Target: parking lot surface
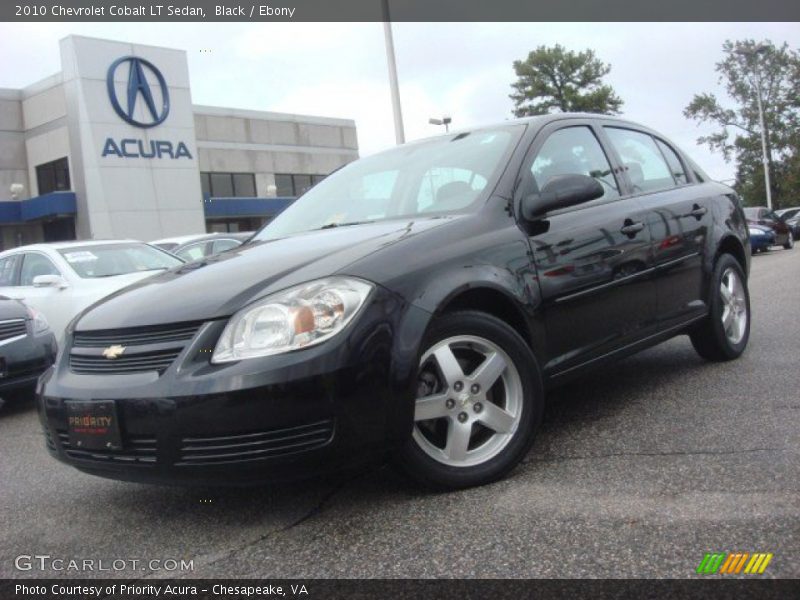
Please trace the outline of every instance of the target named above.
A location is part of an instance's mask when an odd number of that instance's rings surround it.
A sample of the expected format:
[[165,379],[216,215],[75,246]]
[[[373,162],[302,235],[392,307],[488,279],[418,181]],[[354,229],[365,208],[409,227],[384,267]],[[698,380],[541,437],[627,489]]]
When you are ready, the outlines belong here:
[[[377,468],[358,475],[254,489],[182,489],[115,482],[87,476],[48,457],[33,404],[7,405],[0,414],[0,577],[456,577],[692,577],[705,552],[774,552],[764,577],[800,577],[800,250],[776,250],[753,258],[751,285],[753,324],[749,348],[740,360],[723,364],[707,364],[695,354],[687,337],[679,337],[551,393],[542,430],[527,460],[504,481],[481,488],[446,494],[421,492],[388,468]],[[115,561],[192,560],[194,570],[181,572],[138,566],[115,571],[19,571],[14,564],[17,556],[38,554],[62,559]]]

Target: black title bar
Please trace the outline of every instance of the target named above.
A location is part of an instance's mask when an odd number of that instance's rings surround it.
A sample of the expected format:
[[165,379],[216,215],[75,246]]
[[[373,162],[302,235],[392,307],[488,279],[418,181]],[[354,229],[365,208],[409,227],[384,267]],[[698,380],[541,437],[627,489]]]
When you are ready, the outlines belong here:
[[457,580],[286,580],[274,579],[213,580],[115,579],[37,579],[0,580],[0,597],[4,600],[85,600],[92,598],[107,600],[225,600],[234,598],[251,600],[362,600],[371,599],[416,600],[421,598],[440,600],[520,600],[528,598],[573,600],[577,598],[607,599],[631,598],[701,600],[712,598],[719,600],[735,599],[780,600],[799,596],[800,580],[741,579],[723,579],[716,575],[693,580]]
[[4,0],[0,4],[0,21],[39,22],[100,22],[182,22],[224,21],[281,22],[373,22],[389,20],[399,22],[460,22],[637,21],[800,21],[800,2],[788,0],[484,0],[192,0],[171,2],[164,0]]

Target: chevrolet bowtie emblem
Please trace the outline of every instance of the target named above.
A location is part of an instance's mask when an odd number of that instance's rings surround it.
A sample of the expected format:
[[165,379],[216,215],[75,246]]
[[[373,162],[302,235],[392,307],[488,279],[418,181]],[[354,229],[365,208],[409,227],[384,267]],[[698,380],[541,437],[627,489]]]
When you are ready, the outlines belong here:
[[115,359],[124,353],[126,347],[119,345],[113,345],[104,349],[102,353],[105,358],[110,359]]

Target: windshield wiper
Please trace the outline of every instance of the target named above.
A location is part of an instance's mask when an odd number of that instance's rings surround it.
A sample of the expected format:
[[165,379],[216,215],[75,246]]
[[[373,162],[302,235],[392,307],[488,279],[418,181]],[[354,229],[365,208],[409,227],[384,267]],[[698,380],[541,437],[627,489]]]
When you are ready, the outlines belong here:
[[321,230],[357,225],[371,222],[369,221],[352,221],[354,222],[338,223],[329,223],[318,228],[317,230]]

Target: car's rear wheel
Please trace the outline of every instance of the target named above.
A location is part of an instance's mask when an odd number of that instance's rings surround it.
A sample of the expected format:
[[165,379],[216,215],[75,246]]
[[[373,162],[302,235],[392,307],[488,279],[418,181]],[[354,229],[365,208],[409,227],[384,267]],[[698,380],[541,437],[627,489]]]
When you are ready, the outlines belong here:
[[416,480],[431,488],[452,489],[485,484],[502,477],[524,457],[530,446],[541,418],[543,403],[543,391],[536,361],[523,339],[503,321],[481,312],[463,311],[443,316],[434,323],[424,342],[420,360],[413,432],[408,442],[395,458],[398,465]]
[[709,315],[689,333],[694,349],[704,358],[711,361],[723,361],[738,358],[746,347],[749,338],[750,326],[750,301],[746,278],[739,262],[729,254],[721,254],[715,267],[711,285],[711,294]]

